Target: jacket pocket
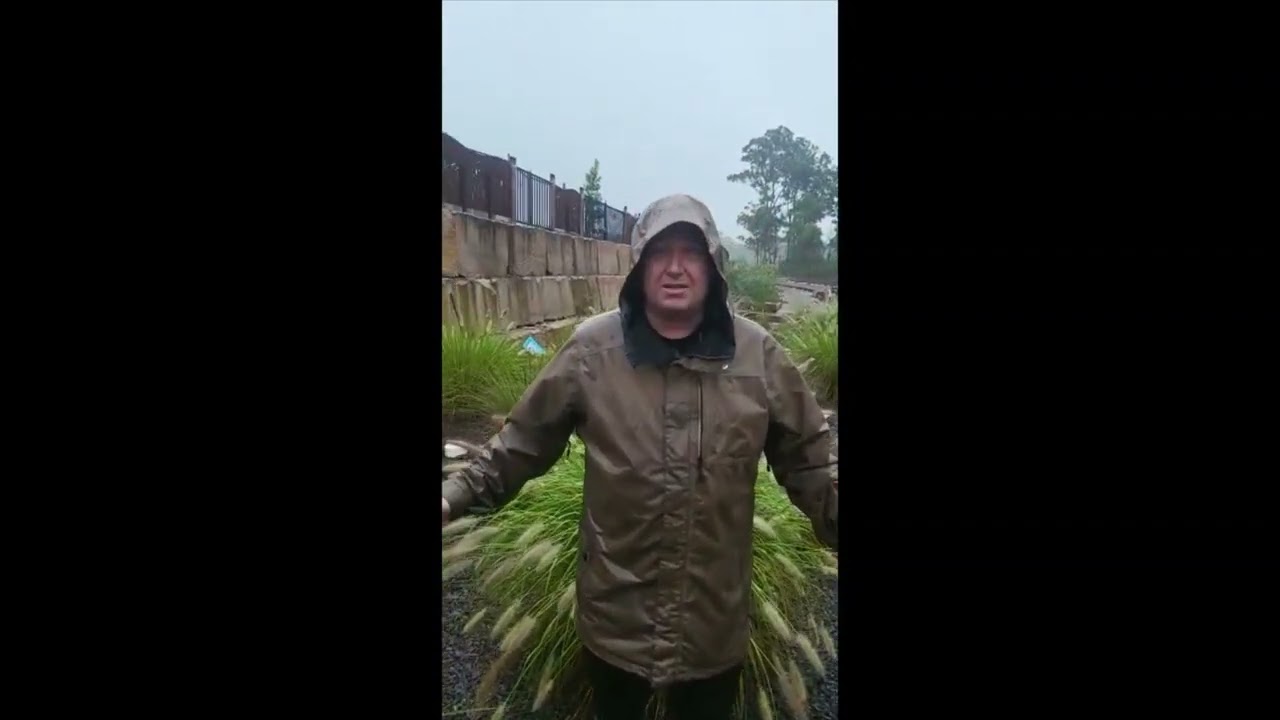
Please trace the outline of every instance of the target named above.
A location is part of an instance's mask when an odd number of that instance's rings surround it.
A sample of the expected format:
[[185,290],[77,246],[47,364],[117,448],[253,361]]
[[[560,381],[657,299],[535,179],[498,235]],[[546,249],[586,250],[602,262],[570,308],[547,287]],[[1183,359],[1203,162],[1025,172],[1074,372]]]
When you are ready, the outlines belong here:
[[704,404],[704,427],[710,434],[704,438],[704,455],[708,460],[753,461],[762,453],[768,430],[768,407],[763,377],[723,375],[714,378],[714,393],[707,393],[711,401]]

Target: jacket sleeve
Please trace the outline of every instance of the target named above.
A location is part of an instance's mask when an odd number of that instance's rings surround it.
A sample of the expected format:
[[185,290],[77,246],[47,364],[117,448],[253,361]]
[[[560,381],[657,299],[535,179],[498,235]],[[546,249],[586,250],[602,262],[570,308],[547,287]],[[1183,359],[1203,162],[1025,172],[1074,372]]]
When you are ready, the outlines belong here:
[[800,372],[777,342],[771,337],[765,340],[765,365],[770,411],[769,428],[765,445],[765,455],[775,477],[786,490],[790,499],[810,520],[817,539],[838,551],[838,460],[830,454],[830,429],[813,393],[809,390]]
[[529,386],[509,414],[499,432],[486,443],[481,454],[466,469],[452,475],[442,483],[442,497],[449,503],[451,520],[459,518],[470,508],[497,509],[517,494],[526,482],[546,473],[562,455],[576,423],[579,403],[579,347],[572,337],[556,354]]

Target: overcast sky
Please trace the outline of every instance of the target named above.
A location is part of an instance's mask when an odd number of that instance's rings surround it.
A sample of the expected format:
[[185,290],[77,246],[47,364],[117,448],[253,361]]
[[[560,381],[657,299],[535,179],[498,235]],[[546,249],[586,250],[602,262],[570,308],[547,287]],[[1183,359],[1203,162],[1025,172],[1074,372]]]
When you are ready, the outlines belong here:
[[550,1],[446,0],[443,4],[443,129],[466,146],[499,157],[516,156],[519,165],[545,178],[552,174],[570,187],[579,187],[593,159],[600,159],[604,201],[634,213],[663,195],[685,191],[708,203],[724,236],[744,234],[735,217],[755,195],[747,186],[728,182],[725,177],[746,167],[740,161],[742,146],[766,130],[783,124],[837,159],[837,17],[835,0],[723,1]]

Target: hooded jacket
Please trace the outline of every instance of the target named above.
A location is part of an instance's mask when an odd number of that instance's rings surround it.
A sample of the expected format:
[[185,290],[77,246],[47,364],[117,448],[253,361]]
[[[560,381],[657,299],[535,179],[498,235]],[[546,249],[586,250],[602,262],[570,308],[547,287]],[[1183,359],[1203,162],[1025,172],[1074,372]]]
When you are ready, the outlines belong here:
[[[830,453],[830,432],[820,407],[783,349],[763,327],[730,311],[719,236],[707,206],[687,195],[673,195],[644,210],[630,239],[638,261],[625,280],[617,309],[584,321],[524,394],[477,462],[442,485],[442,493],[456,516],[471,507],[498,508],[531,479],[546,473],[563,453],[571,433],[576,432],[585,444],[586,458],[577,575],[577,629],[582,643],[602,660],[660,686],[713,676],[745,661],[748,647],[755,481],[762,452],[794,504],[807,515],[819,540],[838,550],[837,463]],[[715,266],[699,336],[683,355],[676,354],[643,320],[643,250],[652,237],[679,221],[700,228]]]

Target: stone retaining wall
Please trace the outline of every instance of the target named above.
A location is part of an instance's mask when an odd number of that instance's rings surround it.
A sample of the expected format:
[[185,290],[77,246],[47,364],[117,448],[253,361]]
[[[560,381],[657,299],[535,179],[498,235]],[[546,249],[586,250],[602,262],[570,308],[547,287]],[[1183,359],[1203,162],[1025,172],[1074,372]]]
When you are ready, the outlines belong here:
[[489,219],[443,207],[442,212],[442,320],[443,324],[482,326],[490,320],[496,325],[514,324],[520,326],[578,316],[582,317],[616,307],[623,280],[634,263],[630,246]]

